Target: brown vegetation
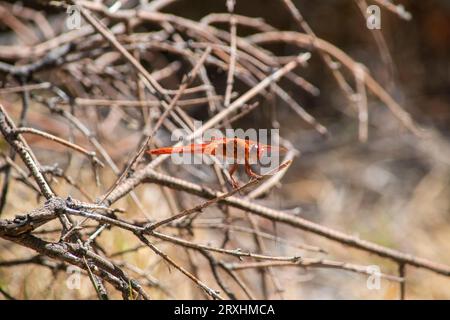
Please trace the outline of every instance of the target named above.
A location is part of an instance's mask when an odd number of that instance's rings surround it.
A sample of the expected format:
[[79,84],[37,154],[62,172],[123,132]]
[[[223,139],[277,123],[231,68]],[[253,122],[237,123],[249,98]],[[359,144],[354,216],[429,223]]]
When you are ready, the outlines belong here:
[[[386,1],[349,0],[361,31],[375,50],[366,56],[347,52],[343,41],[325,40],[312,26],[322,24],[314,14],[310,23],[300,10],[302,1],[281,0],[269,2],[267,16],[274,3],[289,27],[247,13],[249,2],[215,1],[205,14],[194,5],[183,14],[183,0],[125,1],[121,8],[112,1],[56,1],[22,5],[0,2],[0,129],[1,133],[0,264],[0,297],[24,299],[66,299],[83,298],[164,299],[383,298],[449,298],[450,265],[448,236],[450,144],[432,118],[449,103],[432,102],[433,110],[403,104],[409,90],[395,79],[408,74],[389,47],[384,28],[400,23],[410,24],[410,15],[402,6]],[[288,150],[279,169],[245,183],[243,174],[238,190],[234,188],[229,173],[223,165],[174,165],[167,155],[149,156],[146,149],[171,145],[170,136],[179,127],[189,133],[184,142],[197,142],[207,128],[280,128],[280,144]],[[382,7],[383,31],[366,29],[364,20],[368,2]],[[66,9],[74,4],[83,18],[79,29],[66,30]],[[369,283],[380,276],[382,287],[372,291]],[[203,120],[203,127],[194,127],[195,120]],[[414,74],[420,79],[428,76],[421,72]],[[329,10],[319,6],[315,14]],[[428,35],[438,42],[442,39],[434,34]],[[380,268],[380,274],[373,274],[374,266]]]

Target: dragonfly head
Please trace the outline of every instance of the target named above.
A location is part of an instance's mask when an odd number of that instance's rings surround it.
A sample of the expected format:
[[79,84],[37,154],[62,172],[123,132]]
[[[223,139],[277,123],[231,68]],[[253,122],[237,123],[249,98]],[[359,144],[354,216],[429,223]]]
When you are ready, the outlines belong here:
[[276,157],[280,156],[280,152],[282,154],[287,152],[287,149],[283,147],[279,146],[275,146],[262,144],[258,144],[256,145],[257,157],[259,161],[263,156],[266,152],[268,157]]
[[256,155],[257,161],[259,162],[266,151],[267,150],[267,146],[262,144],[254,143],[256,144],[252,144],[250,148],[250,154]]
[[257,163],[261,164],[261,162],[266,162],[265,160],[263,161],[264,157],[268,157],[267,161],[272,157],[279,157],[279,153],[287,150],[283,147],[277,146],[273,146],[265,144],[254,142],[256,141],[247,141],[245,149],[247,154],[249,163],[253,164],[257,164]]

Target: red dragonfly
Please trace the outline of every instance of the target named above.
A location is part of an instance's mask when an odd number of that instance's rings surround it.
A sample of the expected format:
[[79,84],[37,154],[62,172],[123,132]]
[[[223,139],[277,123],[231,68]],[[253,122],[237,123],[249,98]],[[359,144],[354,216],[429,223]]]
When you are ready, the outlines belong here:
[[180,154],[184,153],[197,154],[205,154],[215,156],[223,159],[232,160],[232,164],[229,170],[229,173],[234,187],[237,187],[238,185],[233,176],[239,164],[244,164],[246,174],[251,178],[259,178],[262,176],[252,171],[251,164],[259,163],[265,152],[284,152],[287,150],[280,146],[275,146],[258,143],[258,142],[251,140],[236,138],[218,138],[210,141],[198,144],[191,144],[186,146],[166,147],[156,149],[148,150],[147,153],[154,155],[171,154],[176,153]]

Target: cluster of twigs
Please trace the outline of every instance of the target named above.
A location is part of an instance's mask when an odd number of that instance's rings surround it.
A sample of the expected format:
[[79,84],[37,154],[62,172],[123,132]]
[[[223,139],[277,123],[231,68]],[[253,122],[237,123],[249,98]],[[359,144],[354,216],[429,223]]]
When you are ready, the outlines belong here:
[[[289,168],[284,168],[275,174],[250,181],[237,190],[229,189],[230,178],[225,168],[215,162],[209,182],[194,183],[181,178],[180,170],[162,166],[169,156],[159,156],[150,160],[143,155],[147,148],[163,145],[162,139],[178,127],[190,132],[185,141],[197,141],[208,128],[231,128],[234,122],[261,107],[260,102],[274,94],[322,136],[328,130],[304,109],[279,82],[282,77],[301,90],[317,96],[319,89],[298,74],[299,67],[305,67],[312,53],[320,56],[359,115],[360,139],[366,141],[368,134],[367,97],[369,93],[383,102],[406,128],[418,135],[422,133],[403,109],[370,74],[368,70],[334,45],[316,36],[291,0],[280,0],[298,26],[298,31],[280,31],[260,19],[234,14],[234,0],[226,0],[228,13],[208,14],[198,22],[160,11],[176,0],[156,0],[149,3],[142,1],[134,7],[121,8],[117,3],[108,7],[100,1],[52,1],[51,5],[64,18],[67,6],[76,5],[84,19],[81,28],[59,33],[52,28],[45,15],[35,9],[0,3],[1,20],[27,45],[0,46],[0,72],[3,78],[2,98],[14,94],[21,95],[22,107],[20,113],[11,110],[5,101],[0,108],[0,129],[10,151],[2,153],[2,184],[0,210],[5,211],[13,178],[46,200],[44,205],[10,219],[0,219],[0,237],[33,250],[38,254],[18,260],[0,262],[0,268],[30,263],[61,271],[72,265],[78,266],[90,280],[100,299],[109,298],[112,285],[126,299],[149,299],[148,286],[166,292],[163,278],[158,279],[126,261],[123,254],[148,248],[163,261],[183,274],[201,289],[208,299],[269,298],[267,288],[257,293],[242,276],[239,270],[260,270],[263,281],[270,280],[278,292],[283,291],[274,269],[279,267],[330,268],[371,275],[365,266],[330,259],[323,248],[286,239],[263,230],[260,223],[266,219],[275,224],[284,224],[393,261],[399,265],[399,275],[379,274],[387,280],[399,282],[404,298],[405,266],[411,266],[450,276],[450,267],[375,244],[307,220],[287,212],[270,208],[256,201],[274,188]],[[69,163],[79,153],[92,166],[96,189],[95,197],[78,178],[70,176],[60,163],[50,166],[39,160],[28,143],[33,136],[48,140],[62,156],[69,149]],[[142,202],[136,188],[159,185],[172,212],[170,216],[155,220]],[[125,230],[140,243],[135,247],[112,255],[98,241],[102,235],[117,229]],[[299,47],[298,56],[277,56],[262,46],[272,42],[290,43]],[[233,247],[230,233],[253,235],[256,246],[255,251]],[[186,108],[205,106],[210,116],[201,128],[194,128],[194,118]],[[114,207],[118,200],[128,196],[139,212],[140,219],[130,219],[127,212]],[[221,245],[203,244],[195,236],[204,228],[224,237]],[[267,248],[269,241],[296,248],[297,255],[272,255]],[[160,247],[167,244],[182,248],[190,261],[185,265]],[[207,199],[192,208],[179,211],[183,193]],[[79,200],[57,192],[55,185],[59,178],[76,190]],[[195,253],[208,262],[214,282],[206,281],[205,269],[199,270],[199,262],[192,258]],[[388,1],[374,2],[406,19],[407,13]],[[224,88],[214,87],[211,74],[222,72],[227,75]],[[216,205],[221,215],[216,219],[203,219],[205,212]],[[298,154],[287,140],[281,143],[290,150],[283,160],[290,161]],[[26,20],[34,20],[44,40],[40,40]],[[241,26],[255,31],[252,35],[238,36]],[[114,180],[106,184],[103,178],[108,171],[114,174]],[[60,235],[53,241],[44,240],[47,233]],[[201,182],[203,176],[193,170],[191,176]],[[176,89],[167,89],[160,83],[171,83]],[[368,5],[364,0],[358,2],[363,9]],[[18,116],[17,122],[10,117],[11,112]],[[219,29],[216,24],[226,24],[227,28]],[[42,75],[48,70],[56,76]]]

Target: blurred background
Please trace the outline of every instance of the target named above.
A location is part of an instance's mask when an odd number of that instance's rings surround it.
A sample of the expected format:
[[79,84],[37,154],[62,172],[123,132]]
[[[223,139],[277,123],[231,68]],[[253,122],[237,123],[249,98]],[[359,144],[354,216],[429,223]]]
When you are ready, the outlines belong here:
[[[307,68],[302,68],[300,74],[320,90],[320,95],[315,97],[282,80],[283,85],[293,98],[330,131],[326,138],[313,130],[278,99],[262,103],[261,111],[252,112],[237,122],[235,127],[279,127],[281,137],[290,141],[300,153],[277,189],[261,201],[318,223],[379,244],[450,265],[450,2],[445,0],[413,1],[395,1],[413,15],[409,22],[386,10],[381,9],[381,30],[387,49],[380,51],[374,31],[367,29],[365,18],[355,1],[344,0],[311,1],[295,0],[295,4],[318,37],[330,42],[367,67],[373,76],[426,131],[426,137],[420,138],[408,132],[380,101],[369,95],[369,134],[367,143],[358,140],[358,114],[337,85],[331,73],[318,54],[314,53]],[[320,269],[281,268],[277,275],[285,290],[281,297],[291,299],[397,299],[398,284],[382,281],[380,290],[368,290],[365,276],[338,270]],[[68,292],[64,290],[64,274],[53,274],[41,266],[23,265],[13,270],[0,266],[0,285],[18,299],[55,299],[92,297],[87,284],[85,291]],[[264,228],[281,236],[324,247],[336,260],[380,266],[383,272],[397,274],[397,265],[386,260],[354,250],[280,224],[276,226],[261,224]],[[237,0],[236,14],[258,17],[279,30],[299,30],[281,1],[267,0]],[[450,279],[408,266],[407,299],[450,299]],[[152,254],[138,250],[127,261],[152,270],[152,274],[168,287],[179,288],[175,297],[160,292],[159,298],[202,298],[196,289],[175,271],[168,271],[164,264],[152,265]],[[191,0],[174,2],[161,11],[197,20],[212,12],[226,12],[225,0]],[[10,197],[19,201],[7,205],[3,218],[31,209],[40,203],[19,182],[13,182]],[[161,204],[162,194],[156,186],[145,186],[138,189],[144,205],[157,216],[164,216],[168,209]],[[119,163],[126,163],[125,157],[136,145],[138,137],[130,135],[120,140],[124,148],[112,145],[108,150]],[[101,241],[110,245],[112,251],[132,247],[134,242],[119,231],[105,234]],[[30,252],[0,240],[0,261],[16,258]],[[62,16],[46,6],[23,1],[24,5],[40,10],[53,24],[61,26]],[[82,160],[70,163],[69,173],[79,170],[77,178],[83,185],[93,177]],[[16,119],[20,111],[20,95],[10,94],[1,97],[1,101]],[[42,161],[54,162],[55,152],[51,146],[29,142]],[[21,43],[2,22],[0,16],[0,46]],[[278,44],[265,47],[281,56],[297,54],[298,48],[289,45]],[[217,73],[210,77],[218,92],[223,92],[227,73]],[[245,271],[242,275],[256,291],[262,288],[257,274]],[[204,230],[196,235],[196,240],[221,243],[213,238],[214,230]],[[206,119],[209,115],[202,105],[188,111],[196,119]],[[40,108],[30,114],[29,125],[43,126]],[[291,250],[272,242],[266,250],[288,254]],[[236,237],[236,243],[249,248],[251,237]],[[41,80],[54,81],[55,74],[39,74]],[[180,195],[185,208],[197,203]],[[59,185],[61,194],[71,193],[70,187]],[[245,84],[236,82],[236,91],[245,92]],[[272,287],[268,298],[281,298]],[[238,27],[238,35],[245,36],[250,31]],[[6,86],[8,79],[0,76],[0,85]],[[103,175],[104,181],[113,181],[106,171]],[[276,106],[276,117],[271,113],[272,105]],[[120,205],[130,208],[130,203],[122,201]],[[48,281],[55,276],[60,284]],[[218,24],[225,31],[228,24]],[[169,79],[164,85],[175,85]],[[94,192],[95,186],[86,185]]]

